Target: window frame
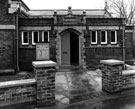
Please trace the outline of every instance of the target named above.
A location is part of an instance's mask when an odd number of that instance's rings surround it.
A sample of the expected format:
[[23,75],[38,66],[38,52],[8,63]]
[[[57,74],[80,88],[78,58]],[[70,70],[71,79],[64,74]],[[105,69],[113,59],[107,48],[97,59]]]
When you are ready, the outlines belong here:
[[48,43],[50,41],[50,37],[49,34],[50,36],[49,31],[42,31],[42,42],[46,42],[44,40],[44,32],[47,32],[48,38]]
[[[21,37],[22,41],[21,39],[22,45],[29,45],[29,32],[27,31],[22,31],[21,33]],[[27,32],[27,36],[28,42],[26,43],[24,43],[24,32]]]
[[34,32],[38,32],[38,43],[39,41],[39,31],[32,31],[32,45],[36,45],[36,43],[34,43]]
[[[96,30],[92,30],[91,33],[91,44],[97,44],[97,31]],[[92,42],[92,32],[96,32],[95,33],[96,42]]]
[[[117,32],[118,31],[114,30],[115,34],[115,42],[110,41],[112,45],[113,44],[117,44]],[[111,32],[112,32],[112,31],[111,30]],[[111,36],[112,38],[112,35]]]
[[[107,31],[105,30],[106,31],[101,31],[101,44],[107,44]],[[102,42],[102,32],[105,32],[105,42]]]

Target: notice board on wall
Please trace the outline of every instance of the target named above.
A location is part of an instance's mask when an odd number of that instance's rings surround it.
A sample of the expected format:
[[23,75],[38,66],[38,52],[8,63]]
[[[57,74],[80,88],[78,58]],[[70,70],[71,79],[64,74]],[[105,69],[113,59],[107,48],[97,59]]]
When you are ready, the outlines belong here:
[[50,43],[36,43],[36,60],[49,60],[50,58],[49,44]]

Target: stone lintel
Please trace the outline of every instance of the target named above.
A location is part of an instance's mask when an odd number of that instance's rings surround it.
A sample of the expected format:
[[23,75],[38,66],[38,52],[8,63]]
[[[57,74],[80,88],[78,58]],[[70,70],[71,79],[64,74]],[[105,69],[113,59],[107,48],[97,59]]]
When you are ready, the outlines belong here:
[[56,62],[50,61],[34,61],[33,60],[32,65],[37,68],[42,67],[56,67]]
[[106,60],[101,60],[100,62],[101,64],[112,65],[112,66],[115,65],[123,65],[124,63],[124,61],[117,60],[113,59],[110,59]]
[[15,25],[0,25],[0,30],[5,29],[3,30],[11,29],[15,30],[16,29]]

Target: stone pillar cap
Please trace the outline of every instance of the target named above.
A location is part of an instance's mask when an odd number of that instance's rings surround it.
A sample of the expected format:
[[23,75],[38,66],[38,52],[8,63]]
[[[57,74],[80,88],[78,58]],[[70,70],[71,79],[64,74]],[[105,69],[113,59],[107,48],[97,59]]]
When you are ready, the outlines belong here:
[[56,62],[50,61],[33,61],[32,64],[34,67],[56,67]]
[[117,60],[113,59],[109,59],[107,60],[101,60],[100,63],[108,65],[120,65],[124,64],[124,61]]

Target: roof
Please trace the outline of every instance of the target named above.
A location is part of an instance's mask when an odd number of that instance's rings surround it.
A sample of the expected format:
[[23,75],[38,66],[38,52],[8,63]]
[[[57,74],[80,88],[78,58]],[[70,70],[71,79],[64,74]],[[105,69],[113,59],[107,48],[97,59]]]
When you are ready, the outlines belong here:
[[105,9],[72,9],[72,7],[68,7],[68,9],[64,9],[50,10],[33,10],[29,9],[27,5],[22,1],[24,0],[20,0],[23,5],[22,8],[23,6],[23,10],[21,11],[24,11],[26,15],[28,15],[30,17],[34,17],[39,18],[43,17],[44,18],[53,18],[54,14],[54,12],[57,12],[57,15],[67,15],[70,11],[72,14],[73,15],[83,15],[84,11],[86,16],[86,17],[91,18],[112,18],[112,15],[106,10],[108,9],[103,8]]
[[[83,12],[85,12],[85,14],[87,17],[94,18],[105,18],[103,17],[108,18],[112,18],[111,14],[104,9],[72,9],[71,11],[73,15],[83,15]],[[57,15],[67,15],[69,11],[68,9],[59,9],[57,10],[30,10],[26,13],[29,15],[35,17],[53,17],[55,11],[56,13],[57,11]]]

